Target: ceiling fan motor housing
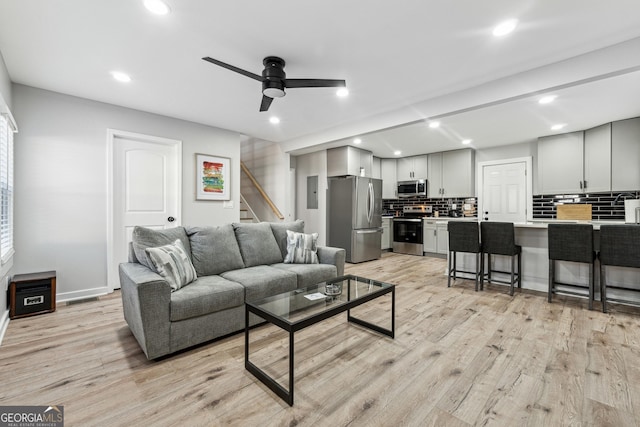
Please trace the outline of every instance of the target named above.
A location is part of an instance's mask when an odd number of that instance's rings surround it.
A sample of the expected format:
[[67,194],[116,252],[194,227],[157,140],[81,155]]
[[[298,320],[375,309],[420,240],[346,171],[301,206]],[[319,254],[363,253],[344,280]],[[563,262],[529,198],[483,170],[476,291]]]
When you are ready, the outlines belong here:
[[283,97],[285,94],[285,84],[286,74],[284,70],[285,62],[284,60],[278,57],[266,57],[263,61],[265,68],[262,73],[263,78],[262,85],[262,91],[264,95],[272,98],[279,97]]

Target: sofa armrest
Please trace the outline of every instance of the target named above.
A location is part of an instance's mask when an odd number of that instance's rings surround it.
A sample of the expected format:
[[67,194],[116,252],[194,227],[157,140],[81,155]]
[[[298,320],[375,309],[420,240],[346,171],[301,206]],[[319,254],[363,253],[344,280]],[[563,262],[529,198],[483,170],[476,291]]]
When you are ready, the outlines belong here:
[[324,246],[317,246],[317,253],[320,264],[331,264],[336,266],[337,270],[337,277],[344,275],[344,268],[346,257],[346,253],[345,249],[341,248],[332,247]]
[[170,343],[170,310],[171,290],[170,286],[162,277],[145,266],[137,263],[122,263],[119,267],[119,272],[124,315],[125,319],[148,359],[153,359],[171,352]]

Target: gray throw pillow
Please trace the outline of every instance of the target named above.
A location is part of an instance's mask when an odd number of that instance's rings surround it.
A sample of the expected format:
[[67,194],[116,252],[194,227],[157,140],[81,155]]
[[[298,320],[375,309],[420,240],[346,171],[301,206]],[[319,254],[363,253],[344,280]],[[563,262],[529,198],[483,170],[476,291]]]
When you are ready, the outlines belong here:
[[260,265],[268,265],[283,262],[282,254],[270,227],[269,223],[263,222],[261,223],[234,223],[233,226],[245,267],[250,267]]
[[227,224],[217,227],[186,227],[186,232],[190,240],[192,259],[195,268],[199,276],[203,276],[216,275],[228,271],[244,268],[244,264],[232,225]]
[[303,220],[298,219],[294,221],[284,222],[270,223],[271,228],[274,236],[280,248],[283,259],[287,254],[287,229],[296,232],[303,233],[305,224]]
[[133,231],[132,238],[132,245],[138,262],[153,270],[153,264],[148,258],[145,249],[152,247],[157,247],[172,244],[176,239],[180,240],[186,253],[190,258],[190,245],[188,237],[183,227],[179,227],[157,230],[144,227],[136,226]]
[[176,239],[173,243],[168,245],[146,249],[145,251],[149,259],[153,265],[153,270],[163,277],[169,284],[173,292],[197,279],[196,271],[183,246],[180,240]]
[[319,263],[317,255],[317,245],[318,233],[307,234],[294,232],[287,229],[287,254],[284,260],[284,263],[318,264]]

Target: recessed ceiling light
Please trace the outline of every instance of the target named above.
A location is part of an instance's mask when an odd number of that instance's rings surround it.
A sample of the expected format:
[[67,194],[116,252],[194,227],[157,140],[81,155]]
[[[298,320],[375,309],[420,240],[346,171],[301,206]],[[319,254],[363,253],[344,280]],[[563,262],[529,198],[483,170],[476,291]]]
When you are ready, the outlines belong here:
[[563,129],[566,125],[567,124],[556,124],[551,127],[551,130],[559,130]]
[[354,144],[359,144],[363,141],[359,138],[355,138],[353,141]]
[[398,150],[399,151],[394,151],[393,155],[394,154],[395,156],[399,156],[403,153],[402,152]]
[[144,0],[144,6],[151,12],[158,15],[165,15],[169,13],[170,9],[168,5],[164,1],[160,0]]
[[272,116],[272,118],[271,116],[269,120],[270,122],[270,123],[274,124],[278,124],[280,123],[280,119],[278,117]]
[[114,79],[120,82],[127,83],[131,81],[131,80],[130,76],[125,73],[117,71],[112,71],[111,74]]
[[505,36],[513,31],[517,27],[518,23],[518,19],[510,19],[503,22],[494,27],[493,31],[493,35],[497,37]]
[[336,95],[339,97],[345,97],[349,95],[349,92],[347,88],[345,87],[341,87],[343,88],[339,88],[336,92]]
[[557,95],[550,95],[540,98],[538,102],[541,104],[547,104],[553,102],[557,97]]
[[467,145],[471,143],[473,141],[470,139],[465,139],[461,141],[463,145]]
[[433,129],[435,129],[439,127],[440,126],[440,122],[436,121],[433,121],[429,123],[429,127]]

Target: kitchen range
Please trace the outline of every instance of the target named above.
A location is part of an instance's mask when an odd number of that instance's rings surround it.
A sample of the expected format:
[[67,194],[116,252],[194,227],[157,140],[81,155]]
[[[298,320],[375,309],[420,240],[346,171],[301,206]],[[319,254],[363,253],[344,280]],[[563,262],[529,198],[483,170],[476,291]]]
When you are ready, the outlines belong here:
[[393,220],[393,252],[421,256],[423,255],[423,218],[432,215],[432,206],[424,205],[419,205],[415,206],[403,206],[403,217],[395,217]]

